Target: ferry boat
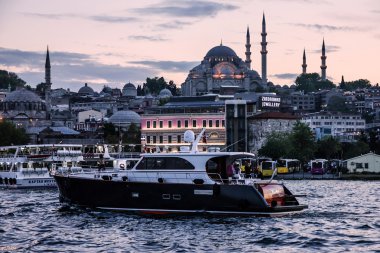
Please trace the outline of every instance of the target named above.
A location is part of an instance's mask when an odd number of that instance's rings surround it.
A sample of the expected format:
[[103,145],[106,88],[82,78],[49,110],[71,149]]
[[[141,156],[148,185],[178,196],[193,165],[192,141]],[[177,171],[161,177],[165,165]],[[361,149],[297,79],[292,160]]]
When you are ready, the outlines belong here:
[[58,166],[68,168],[75,166],[81,161],[83,161],[82,150],[81,152],[82,145],[56,144],[43,144],[39,145],[6,146],[0,148],[0,188],[24,188],[47,187],[56,187],[55,181],[50,174],[50,170]]
[[95,208],[119,211],[135,212],[145,214],[206,214],[229,215],[281,216],[303,211],[308,206],[299,203],[295,195],[290,192],[283,184],[272,179],[264,180],[256,178],[243,178],[238,175],[228,178],[226,169],[228,165],[232,164],[239,159],[255,158],[253,154],[240,152],[199,152],[197,146],[203,133],[200,133],[195,141],[193,132],[185,131],[185,141],[191,142],[190,146],[184,147],[180,153],[143,153],[135,166],[128,170],[99,171],[86,173],[80,172],[63,173],[58,170],[52,173],[57,183],[61,201]]

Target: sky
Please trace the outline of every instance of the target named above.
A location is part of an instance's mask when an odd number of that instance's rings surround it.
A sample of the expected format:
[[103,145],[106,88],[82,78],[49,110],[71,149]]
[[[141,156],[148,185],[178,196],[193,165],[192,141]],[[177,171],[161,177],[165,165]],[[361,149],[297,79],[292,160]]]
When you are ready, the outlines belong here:
[[261,60],[260,49],[262,16],[265,12],[268,44],[267,67],[268,79],[275,84],[286,85],[292,84],[302,70],[302,55],[305,47],[308,67],[306,71],[320,73],[322,40],[325,39],[327,60],[327,78],[335,83],[339,83],[343,74],[345,81],[368,79],[373,85],[380,82],[380,64],[378,63],[380,52],[380,0],[239,0],[235,1],[215,0],[142,0],[136,1],[114,0],[0,0],[0,69],[14,72],[33,87],[44,81],[44,68],[46,49],[48,44],[50,54],[53,89],[62,88],[76,91],[86,83],[96,91],[100,91],[105,85],[115,88],[122,88],[127,81],[140,86],[147,77],[163,76],[167,81],[172,80],[179,86],[184,82],[190,69],[198,65],[209,50],[220,43],[231,48],[244,60],[246,28],[249,26],[251,36],[252,68],[261,74]]

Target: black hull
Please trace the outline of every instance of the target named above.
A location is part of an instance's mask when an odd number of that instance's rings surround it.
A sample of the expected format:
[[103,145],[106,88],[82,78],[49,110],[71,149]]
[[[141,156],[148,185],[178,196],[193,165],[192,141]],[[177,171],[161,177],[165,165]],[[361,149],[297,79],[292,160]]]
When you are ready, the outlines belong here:
[[61,200],[67,202],[75,204],[97,208],[151,214],[197,214],[201,213],[220,214],[252,215],[267,216],[279,216],[301,211],[308,206],[296,204],[273,207],[268,206],[265,200],[255,187],[247,185],[207,185],[185,184],[157,183],[128,182],[87,179],[83,178],[68,177],[56,175],[54,177],[58,186]]

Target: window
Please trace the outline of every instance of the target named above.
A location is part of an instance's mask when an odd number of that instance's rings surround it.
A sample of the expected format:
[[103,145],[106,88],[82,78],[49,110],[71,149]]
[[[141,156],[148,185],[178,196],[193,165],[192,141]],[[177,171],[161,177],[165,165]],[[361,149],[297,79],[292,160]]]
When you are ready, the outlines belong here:
[[168,143],[172,143],[172,136],[170,134],[168,137]]
[[168,128],[172,128],[172,121],[168,121]]
[[207,126],[207,121],[205,120],[203,120],[202,124],[204,128]]
[[153,136],[153,143],[156,143],[156,136]]
[[151,127],[151,122],[149,121],[146,122],[146,127],[149,128]]
[[177,123],[177,127],[180,128],[181,128],[181,120],[178,120]]
[[222,120],[222,127],[225,127],[225,120]]
[[147,143],[150,143],[151,141],[151,140],[150,136],[147,136]]
[[178,135],[177,138],[177,143],[181,143],[181,135]]
[[163,136],[159,136],[159,143],[163,143]]
[[156,128],[156,123],[158,122],[154,121],[153,122],[153,128]]
[[188,161],[182,158],[176,157],[150,157],[148,158],[143,158],[136,168],[138,170],[194,170],[194,166]]
[[218,126],[219,128],[220,123],[219,119],[218,121],[217,119],[215,123],[217,128]]
[[209,120],[209,126],[210,128],[213,127],[213,121],[211,120]]
[[159,121],[159,127],[162,128],[163,128],[163,121]]
[[189,121],[187,120],[184,121],[185,128],[188,128],[188,125]]
[[368,163],[363,164],[365,165],[365,169],[368,169]]
[[196,128],[197,126],[197,121],[195,120],[193,120],[192,123],[193,128]]

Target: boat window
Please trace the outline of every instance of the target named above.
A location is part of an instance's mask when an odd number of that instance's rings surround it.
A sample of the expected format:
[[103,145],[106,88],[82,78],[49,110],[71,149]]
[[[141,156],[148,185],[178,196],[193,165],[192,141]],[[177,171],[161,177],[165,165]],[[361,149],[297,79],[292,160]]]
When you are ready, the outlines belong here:
[[151,157],[147,158],[143,158],[136,168],[138,170],[194,170],[194,166],[189,162],[186,160],[182,158],[176,157]]

